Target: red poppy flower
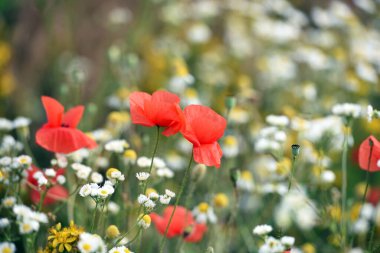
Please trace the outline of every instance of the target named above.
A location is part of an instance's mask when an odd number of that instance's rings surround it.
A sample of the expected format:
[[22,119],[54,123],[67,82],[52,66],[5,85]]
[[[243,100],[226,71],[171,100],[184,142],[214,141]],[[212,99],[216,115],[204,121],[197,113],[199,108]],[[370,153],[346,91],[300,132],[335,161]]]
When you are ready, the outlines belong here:
[[178,96],[169,92],[165,91],[156,91],[151,95],[147,93],[143,92],[133,92],[130,96],[130,106],[131,118],[133,123],[149,127],[156,126],[164,127],[166,128],[162,133],[163,135],[168,136],[172,135],[180,131],[183,126],[184,122],[184,117],[179,105],[180,100]]
[[[207,224],[199,224],[195,222],[191,212],[185,208],[181,206],[177,206],[175,211],[167,233],[167,237],[171,238],[175,236],[184,236],[184,240],[188,242],[199,242],[203,238],[203,234],[207,231]],[[162,217],[155,213],[150,214],[152,220],[156,228],[160,234],[164,234],[167,226],[169,222],[174,206],[168,206],[164,211]]]
[[97,146],[96,142],[87,136],[82,132],[76,128],[82,116],[84,109],[83,105],[77,106],[64,113],[64,107],[59,102],[52,98],[43,95],[41,99],[46,112],[48,122],[39,129],[36,134],[36,142],[41,146],[47,150],[58,153],[70,153],[82,148],[93,148]]
[[291,252],[290,248],[289,250],[284,251],[284,253],[291,253]]
[[217,141],[217,140],[223,136],[227,123],[225,119],[208,107],[199,105],[189,105],[184,110],[186,124],[184,128],[181,132],[185,138],[193,144],[193,149],[194,159],[196,162],[204,164],[208,166],[213,166],[220,167],[220,162],[222,155],[222,151]]
[[[43,204],[46,205],[52,204],[58,201],[62,200],[67,199],[69,194],[68,193],[67,189],[61,185],[53,185],[53,186],[49,188],[45,197]],[[36,189],[38,186],[37,178],[36,180],[33,176],[35,172],[42,172],[40,169],[33,165],[32,165],[30,169],[27,170],[28,174],[28,178],[27,179],[28,181],[33,187],[30,192],[30,197],[32,201],[32,202],[36,204],[40,202],[40,191]],[[57,172],[55,177],[51,179],[51,183],[56,184],[57,180],[57,177],[64,174],[64,169],[59,169],[55,171]]]
[[380,188],[378,187],[371,187],[368,192],[367,199],[367,201],[371,203],[372,205],[376,206],[378,203],[380,199]]
[[[371,135],[366,139],[362,142],[359,148],[359,164],[360,168],[364,170],[368,170],[368,168],[370,172],[379,171],[380,169],[377,165],[377,163],[380,158],[380,143],[376,138]],[[370,153],[371,151],[370,140],[372,143],[372,156]]]
[[[55,202],[67,199],[69,194],[68,193],[67,189],[60,185],[55,185],[48,189],[48,190],[43,202],[43,205],[47,205],[54,204]],[[40,191],[38,191],[34,189],[32,189],[30,193],[30,197],[32,201],[32,202],[36,204],[40,202]]]

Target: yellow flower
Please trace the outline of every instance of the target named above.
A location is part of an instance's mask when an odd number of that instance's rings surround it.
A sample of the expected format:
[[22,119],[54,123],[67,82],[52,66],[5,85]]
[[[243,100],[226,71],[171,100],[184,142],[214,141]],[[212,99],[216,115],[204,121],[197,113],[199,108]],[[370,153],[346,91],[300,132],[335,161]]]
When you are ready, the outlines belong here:
[[359,217],[362,205],[359,203],[355,203],[352,207],[350,211],[350,218],[352,221],[356,221]]
[[63,251],[71,252],[71,251],[76,244],[79,239],[79,235],[83,232],[84,232],[84,229],[75,225],[73,221],[71,221],[69,227],[66,227],[62,228],[61,223],[59,223],[49,229],[48,239],[48,243],[44,251],[44,252],[48,253],[52,252],[65,252]]
[[111,123],[115,124],[128,123],[130,121],[130,117],[128,113],[127,112],[123,112],[113,111],[115,112],[111,112],[108,116],[108,122]]
[[10,71],[7,71],[2,74],[0,74],[0,96],[7,96],[10,94],[11,94],[15,87],[15,79],[13,75]]
[[106,230],[106,236],[109,238],[115,238],[120,235],[120,232],[117,226],[113,225],[110,225]]
[[189,75],[189,73],[187,67],[187,66],[184,60],[180,58],[176,58],[178,59],[175,59],[173,64],[175,69],[175,75],[181,77]]
[[109,179],[114,179],[119,177],[121,173],[118,169],[114,168],[109,168],[106,173],[106,177]]
[[222,193],[219,193],[215,195],[214,200],[214,206],[216,207],[223,208],[228,206],[229,202],[229,200],[226,194]]
[[9,61],[11,57],[11,50],[8,44],[9,43],[4,42],[0,42],[0,68],[3,68]]
[[248,170],[245,170],[241,172],[240,178],[246,181],[252,181],[253,179],[252,173]]
[[206,202],[201,202],[198,206],[199,211],[202,213],[207,213],[209,206]]
[[332,206],[328,207],[328,213],[331,219],[338,221],[340,221],[342,213],[341,210],[342,209],[338,206]]
[[124,158],[130,161],[134,161],[132,162],[136,161],[137,157],[137,155],[135,151],[131,149],[129,149],[125,151],[124,154]]
[[277,163],[276,172],[279,175],[287,175],[290,171],[291,166],[291,162],[289,158],[284,158],[283,160]]
[[152,193],[157,193],[157,191],[155,189],[151,188],[147,188],[146,193],[145,191],[146,196],[148,196]]
[[302,251],[305,253],[315,253],[316,251],[316,250],[313,244],[309,243],[305,243],[302,247]]

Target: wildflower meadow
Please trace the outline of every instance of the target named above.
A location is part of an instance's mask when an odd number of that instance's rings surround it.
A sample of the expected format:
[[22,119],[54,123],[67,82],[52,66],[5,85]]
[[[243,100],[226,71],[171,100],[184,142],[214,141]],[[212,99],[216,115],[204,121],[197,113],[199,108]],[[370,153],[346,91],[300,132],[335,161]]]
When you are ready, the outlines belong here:
[[0,5],[0,253],[334,253],[380,253],[380,0],[349,0],[345,1],[265,0],[64,0],[1,0]]

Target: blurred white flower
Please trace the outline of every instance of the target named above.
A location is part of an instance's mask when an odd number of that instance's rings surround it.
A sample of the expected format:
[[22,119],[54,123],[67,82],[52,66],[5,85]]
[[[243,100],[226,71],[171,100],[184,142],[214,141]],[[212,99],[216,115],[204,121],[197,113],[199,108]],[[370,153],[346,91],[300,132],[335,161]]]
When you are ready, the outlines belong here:
[[261,236],[269,234],[273,230],[272,226],[265,224],[264,225],[260,225],[256,226],[253,230],[253,234]]

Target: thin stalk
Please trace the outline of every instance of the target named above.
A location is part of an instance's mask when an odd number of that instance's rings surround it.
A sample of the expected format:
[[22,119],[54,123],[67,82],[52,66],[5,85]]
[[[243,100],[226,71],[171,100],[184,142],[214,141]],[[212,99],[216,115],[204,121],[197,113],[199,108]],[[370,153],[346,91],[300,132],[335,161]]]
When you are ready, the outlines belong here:
[[42,208],[44,200],[46,196],[48,189],[47,187],[42,193],[40,197],[40,201],[38,207],[38,211],[40,212]]
[[289,176],[288,192],[290,191],[292,183],[294,171],[295,169],[296,158],[298,157],[294,156],[293,155],[291,170],[291,172]]
[[342,186],[341,190],[342,194],[341,202],[342,208],[341,206],[342,211],[341,220],[341,236],[342,234],[341,243],[341,248],[342,252],[346,252],[347,228],[346,220],[347,190],[347,160],[348,146],[348,142],[349,124],[347,124],[347,128],[345,130],[343,146],[342,159]]
[[96,217],[98,206],[98,201],[96,201],[96,205],[94,211],[91,225],[91,229],[90,232],[93,232],[94,230]]
[[[149,172],[150,175],[153,167],[154,160],[157,150],[159,141],[160,133],[160,127],[158,126],[157,125],[156,140],[154,148],[152,155],[150,167],[148,172]],[[143,194],[145,194],[148,184],[150,178],[148,178],[145,183],[144,186],[143,190]]]
[[168,223],[166,227],[165,232],[161,241],[160,246],[160,251],[158,252],[162,253],[164,248],[169,227],[171,223],[175,212],[178,205],[184,189],[189,177],[189,174],[193,158],[193,152],[189,161],[188,166],[185,172],[185,174],[183,178],[181,183],[181,187],[178,195],[172,212]]

